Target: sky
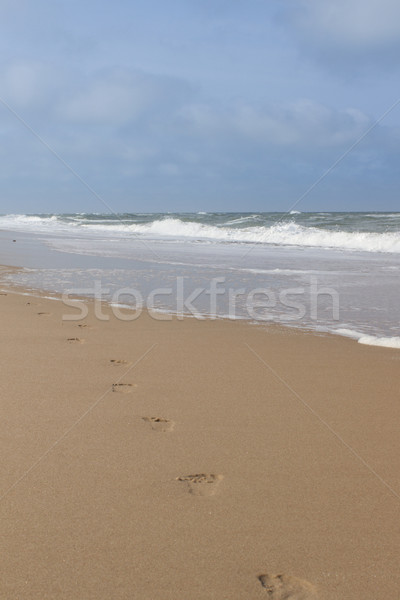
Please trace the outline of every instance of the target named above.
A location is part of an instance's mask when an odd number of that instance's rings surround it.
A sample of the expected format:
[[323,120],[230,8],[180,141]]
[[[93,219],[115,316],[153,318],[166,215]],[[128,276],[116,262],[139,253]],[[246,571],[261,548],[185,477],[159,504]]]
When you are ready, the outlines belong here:
[[148,0],[85,0],[0,0],[0,213],[223,211],[286,211],[295,208],[302,211],[337,210],[400,210],[400,3],[396,0]]

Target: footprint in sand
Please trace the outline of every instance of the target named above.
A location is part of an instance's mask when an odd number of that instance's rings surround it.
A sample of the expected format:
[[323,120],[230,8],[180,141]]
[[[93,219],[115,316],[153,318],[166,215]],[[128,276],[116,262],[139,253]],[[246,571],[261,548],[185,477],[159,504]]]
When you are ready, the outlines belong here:
[[131,364],[129,361],[121,359],[111,359],[110,362],[111,365],[116,366],[127,366]]
[[223,479],[223,475],[213,474],[198,474],[183,476],[179,477],[175,480],[187,483],[189,488],[189,493],[199,496],[212,496],[216,494],[219,483]]
[[128,393],[132,392],[135,387],[137,387],[137,384],[127,383],[116,383],[112,384],[112,391],[118,393]]
[[173,430],[175,423],[172,421],[162,417],[143,417],[142,420],[149,424],[154,431],[163,432],[169,432]]
[[317,600],[317,596],[315,587],[307,581],[288,575],[283,574],[273,575],[265,574],[258,577],[258,578],[262,586],[266,591],[271,599],[272,600]]
[[67,338],[68,343],[84,343],[85,340],[81,338],[75,337],[71,338]]
[[0,296],[7,296],[7,293],[1,292],[0,291]]

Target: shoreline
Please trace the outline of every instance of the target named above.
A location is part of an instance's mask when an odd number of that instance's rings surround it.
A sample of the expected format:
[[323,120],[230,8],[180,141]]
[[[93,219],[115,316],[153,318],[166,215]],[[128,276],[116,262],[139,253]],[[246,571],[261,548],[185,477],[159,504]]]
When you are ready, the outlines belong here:
[[[0,232],[0,245],[4,263],[24,265],[28,269],[15,278],[19,285],[62,292],[68,288],[87,295],[102,294],[109,302],[114,296],[119,303],[119,292],[124,289],[130,290],[120,301],[144,301],[144,305],[162,306],[166,312],[184,312],[235,316],[268,324],[272,320],[280,325],[349,336],[365,343],[400,348],[398,289],[399,256],[394,253],[343,251],[337,249],[279,246],[254,244],[245,249],[241,244],[202,244],[193,239],[177,239],[175,243],[156,235],[153,241],[130,235],[118,237],[111,227],[90,217],[75,215],[72,226],[68,219],[59,232],[60,222],[45,221],[37,232],[32,231],[42,222],[23,223],[16,244],[12,243],[12,232]],[[99,225],[103,233],[96,232]]]
[[[152,316],[152,313],[156,315],[166,315],[172,319],[193,319],[201,321],[205,320],[216,321],[226,321],[247,323],[248,325],[260,327],[265,330],[274,327],[298,331],[308,335],[324,336],[325,335],[351,340],[358,344],[375,347],[386,348],[393,350],[400,350],[400,336],[388,336],[384,337],[370,336],[366,334],[343,328],[337,330],[333,330],[326,328],[315,328],[292,325],[284,322],[280,323],[274,320],[256,320],[249,317],[239,316],[231,317],[228,315],[213,315],[200,313],[194,314],[186,313],[181,315],[171,310],[160,308],[151,309],[145,305],[139,310]],[[63,301],[61,293],[39,288],[35,289],[29,288],[28,292],[24,286],[13,283],[4,282],[0,279],[0,286],[4,283],[5,289],[13,290],[17,293],[35,295],[40,298],[46,298],[61,301]],[[124,304],[114,305],[112,301],[102,298],[99,302],[103,304],[129,311],[135,310],[134,308]],[[69,295],[70,299],[83,302],[95,302],[94,296]],[[4,265],[0,265],[0,277],[4,270],[15,271],[24,270],[24,267],[19,267]],[[164,320],[158,317],[154,320]]]
[[84,322],[62,321],[66,306],[46,298],[11,293],[0,297],[3,339],[0,347],[3,372],[0,383],[2,406],[0,441],[3,458],[1,500],[3,561],[0,591],[6,598],[144,599],[231,599],[278,597],[278,590],[296,589],[297,597],[326,599],[372,597],[377,600],[395,597],[400,585],[397,567],[400,538],[398,530],[400,443],[396,425],[400,418],[398,352],[393,349],[364,346],[338,336],[312,334],[271,324],[266,330],[241,321],[184,319],[158,322],[144,312],[137,321],[119,322],[105,302],[103,308],[110,320],[99,321],[93,314],[93,303],[88,302],[89,313]]

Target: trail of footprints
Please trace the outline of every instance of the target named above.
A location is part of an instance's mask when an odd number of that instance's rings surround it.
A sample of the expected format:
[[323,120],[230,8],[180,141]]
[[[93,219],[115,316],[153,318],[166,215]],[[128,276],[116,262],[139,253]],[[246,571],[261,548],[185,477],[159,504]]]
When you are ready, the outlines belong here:
[[[223,480],[223,475],[219,474],[214,474],[198,473],[176,477],[176,481],[186,483],[190,494],[198,496],[212,496],[216,494],[218,489],[219,483]],[[158,432],[172,432],[175,426],[175,422],[164,417],[156,416],[143,416],[142,421],[148,425],[151,430]],[[121,383],[117,382],[112,384],[112,393],[131,393],[137,384],[125,383]],[[115,367],[126,366],[132,363],[123,359],[111,359],[110,364]]]
[[[270,574],[262,574],[258,576],[258,580],[270,599],[271,600],[317,600],[317,595],[315,587],[310,583],[304,580],[289,575],[283,574],[274,575]],[[177,477],[176,481],[183,483],[187,486],[189,494],[196,496],[214,496],[218,491],[219,485],[224,478],[222,474],[206,473],[197,473]],[[173,431],[175,422],[164,417],[146,416],[141,419],[145,423],[154,431],[163,433]],[[113,392],[127,392],[132,391],[133,385],[117,383],[112,386]],[[115,367],[128,366],[131,362],[121,359],[111,359],[110,364]]]
[[[290,575],[282,574],[262,574],[258,576],[258,580],[270,600],[318,600],[316,588],[309,582]],[[216,494],[220,483],[223,479],[223,475],[217,474],[198,473],[176,477],[176,481],[186,484],[190,494],[197,496],[212,496]],[[141,419],[145,423],[154,431],[163,433],[173,431],[175,422],[164,417],[146,416]],[[112,384],[112,393],[130,393],[138,385],[130,383],[121,383],[117,382]],[[133,363],[124,359],[110,359],[110,365],[114,367],[127,367]],[[84,339],[76,337],[67,338],[68,343],[83,343]],[[83,323],[77,327],[91,329],[90,325]],[[51,314],[46,312],[38,312],[38,316],[47,316]],[[7,295],[7,294],[0,292],[0,295]]]
[[[316,588],[309,582],[290,575],[282,574],[260,574],[257,579],[271,600],[318,600]],[[214,496],[217,492],[220,483],[223,479],[223,475],[219,474],[196,473],[177,477],[176,481],[186,484],[189,493],[196,496]],[[146,416],[141,420],[148,425],[151,430],[158,432],[172,432],[175,426],[175,422],[164,417]],[[112,393],[130,393],[136,388],[137,384],[116,382],[112,384]],[[127,367],[133,363],[124,359],[110,359],[110,365],[114,367]],[[82,344],[85,340],[78,337],[67,338],[68,343]],[[83,323],[76,325],[81,329],[93,329],[89,324]],[[50,312],[37,312],[38,316],[51,316]],[[0,295],[6,296],[6,293],[0,292]]]
[[[257,579],[271,600],[318,600],[316,588],[309,582],[290,575],[282,574],[260,574]],[[222,474],[206,473],[197,473],[177,477],[176,481],[186,484],[189,494],[196,496],[214,496],[218,491],[219,485],[224,478]],[[151,430],[164,433],[173,431],[175,422],[164,417],[146,416],[141,419]],[[116,382],[112,384],[112,392],[125,394],[132,392],[138,384]],[[124,359],[112,359],[108,362],[114,367],[127,367],[133,363]],[[68,343],[84,343],[84,339],[77,337],[67,338]],[[91,329],[90,325],[83,323],[77,326],[82,329]],[[38,316],[46,316],[52,313],[38,312]]]
[[[271,600],[317,600],[317,595],[316,588],[309,582],[290,575],[282,574],[262,574],[257,577],[259,582]],[[177,477],[176,481],[186,484],[189,494],[196,496],[214,496],[218,491],[219,486],[224,477],[220,474],[208,473],[197,473]],[[164,433],[173,431],[175,425],[174,421],[162,417],[150,416],[146,416],[141,419],[151,430]],[[137,384],[116,382],[112,384],[112,392],[125,394],[133,391],[137,386]],[[110,359],[110,365],[114,367],[127,367],[133,363],[124,359]],[[70,343],[84,343],[83,339],[76,337],[66,339]],[[84,323],[77,326],[81,328],[92,328]],[[37,313],[40,315],[47,315],[50,313]]]

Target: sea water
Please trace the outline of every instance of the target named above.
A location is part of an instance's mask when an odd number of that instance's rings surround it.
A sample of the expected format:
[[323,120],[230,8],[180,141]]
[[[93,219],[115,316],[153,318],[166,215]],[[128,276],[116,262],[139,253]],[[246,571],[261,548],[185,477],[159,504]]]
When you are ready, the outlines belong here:
[[206,318],[220,317],[250,320],[255,323],[277,323],[321,331],[331,331],[356,338],[363,343],[400,347],[400,213],[301,213],[293,210],[292,213],[219,213],[12,215],[0,216],[0,250],[2,263],[25,267],[22,271],[6,275],[7,279],[31,289],[45,289],[53,292],[94,296],[134,308],[140,305],[153,309],[154,315],[174,313]]

